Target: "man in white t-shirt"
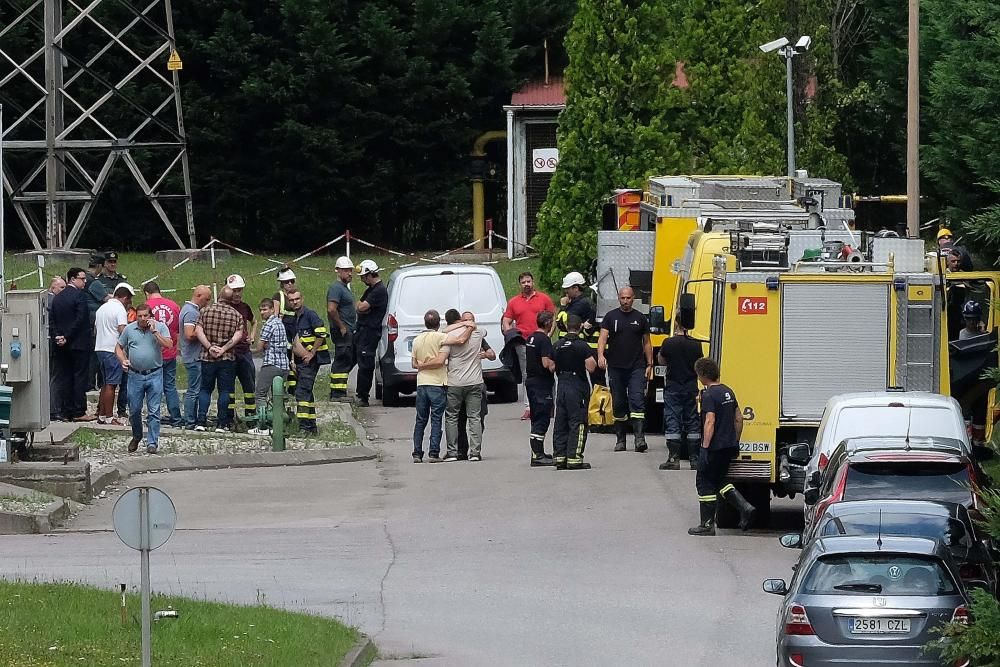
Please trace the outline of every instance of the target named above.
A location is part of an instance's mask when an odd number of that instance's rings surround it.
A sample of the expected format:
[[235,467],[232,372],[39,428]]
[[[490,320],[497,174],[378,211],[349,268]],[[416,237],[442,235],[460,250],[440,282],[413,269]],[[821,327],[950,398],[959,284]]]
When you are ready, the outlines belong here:
[[95,327],[96,331],[95,348],[103,373],[104,382],[99,395],[97,411],[99,424],[124,425],[124,421],[112,417],[115,404],[115,393],[122,380],[123,368],[114,351],[120,335],[128,323],[128,308],[136,291],[127,283],[120,283],[116,287],[112,298],[99,307],[96,313]]

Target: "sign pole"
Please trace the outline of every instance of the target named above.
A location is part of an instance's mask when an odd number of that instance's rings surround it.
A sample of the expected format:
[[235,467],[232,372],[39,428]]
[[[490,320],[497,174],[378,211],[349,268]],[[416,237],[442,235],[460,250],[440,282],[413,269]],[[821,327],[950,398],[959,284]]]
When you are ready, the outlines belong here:
[[150,526],[149,511],[149,492],[147,488],[140,488],[140,506],[139,521],[141,565],[141,631],[142,653],[142,667],[151,667],[151,627],[150,580],[149,565],[150,539],[149,530]]

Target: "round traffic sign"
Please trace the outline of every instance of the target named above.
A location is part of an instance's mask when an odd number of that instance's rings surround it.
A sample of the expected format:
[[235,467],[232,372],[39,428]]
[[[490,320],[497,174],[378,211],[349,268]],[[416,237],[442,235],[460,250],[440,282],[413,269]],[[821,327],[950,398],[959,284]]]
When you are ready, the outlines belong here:
[[124,544],[136,550],[148,549],[153,550],[163,545],[171,536],[176,524],[176,512],[172,499],[156,487],[137,487],[129,490],[116,501],[113,511],[113,523],[115,532]]

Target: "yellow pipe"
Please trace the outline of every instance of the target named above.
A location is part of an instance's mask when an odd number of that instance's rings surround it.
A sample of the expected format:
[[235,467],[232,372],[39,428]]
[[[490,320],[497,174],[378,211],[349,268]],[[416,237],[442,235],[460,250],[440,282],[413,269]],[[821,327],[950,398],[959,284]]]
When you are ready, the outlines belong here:
[[[485,235],[485,191],[483,178],[479,177],[472,180],[473,192],[473,236],[476,240],[475,249],[482,250],[484,246],[483,239]],[[479,136],[475,141],[471,155],[475,158],[486,157],[485,149],[487,144],[493,141],[504,140],[507,136],[505,131],[488,131]]]

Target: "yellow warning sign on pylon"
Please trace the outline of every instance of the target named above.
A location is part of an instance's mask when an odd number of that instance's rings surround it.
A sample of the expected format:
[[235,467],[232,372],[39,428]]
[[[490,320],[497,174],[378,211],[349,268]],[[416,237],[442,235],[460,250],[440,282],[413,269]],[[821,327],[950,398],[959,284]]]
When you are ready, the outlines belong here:
[[168,59],[167,66],[168,71],[175,71],[183,69],[183,64],[181,59],[177,50],[173,50],[171,54]]

